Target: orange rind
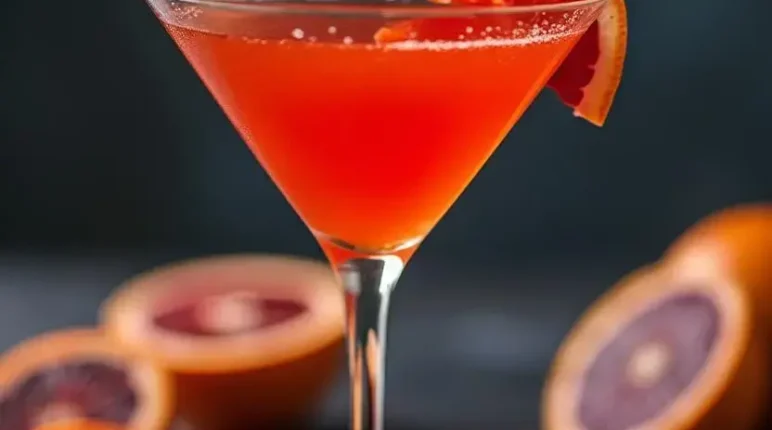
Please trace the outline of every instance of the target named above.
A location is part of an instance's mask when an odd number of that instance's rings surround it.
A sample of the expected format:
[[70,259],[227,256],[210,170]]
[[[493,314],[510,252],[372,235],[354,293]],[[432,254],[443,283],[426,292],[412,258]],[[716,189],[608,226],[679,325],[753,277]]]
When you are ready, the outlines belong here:
[[[574,115],[582,118],[597,126],[604,126],[621,82],[627,51],[628,28],[627,9],[624,0],[608,0],[598,12],[597,18],[589,27],[549,80],[547,86],[553,89],[564,103],[573,109]],[[504,13],[483,18],[455,19],[437,19],[402,21],[385,27],[376,33],[375,40],[380,43],[392,43],[409,39],[434,38],[451,41],[459,37],[465,40],[470,36],[478,36],[483,39],[492,36],[483,32],[465,33],[460,30],[473,23],[483,23],[482,27],[499,29],[501,34],[518,34],[523,22],[528,23],[526,34],[530,34],[531,28],[539,28],[544,19],[552,15],[563,17],[567,12],[558,8],[534,14],[532,18],[525,18],[527,12],[515,17]],[[461,6],[487,6],[498,7],[552,5],[571,2],[567,0],[429,0],[438,4]],[[566,22],[546,20],[550,26],[558,25],[566,28]]]
[[681,235],[667,250],[663,259],[665,263],[679,270],[693,273],[714,274],[730,277],[745,288],[753,299],[753,304],[764,323],[768,336],[772,333],[772,204],[759,202],[738,205],[715,213],[698,222]]
[[272,256],[228,256],[195,260],[156,269],[127,281],[103,306],[101,314],[106,332],[127,348],[153,361],[174,375],[178,391],[179,416],[196,429],[230,430],[250,426],[293,426],[310,414],[342,365],[342,344],[344,319],[343,296],[333,272],[324,264],[295,258]]

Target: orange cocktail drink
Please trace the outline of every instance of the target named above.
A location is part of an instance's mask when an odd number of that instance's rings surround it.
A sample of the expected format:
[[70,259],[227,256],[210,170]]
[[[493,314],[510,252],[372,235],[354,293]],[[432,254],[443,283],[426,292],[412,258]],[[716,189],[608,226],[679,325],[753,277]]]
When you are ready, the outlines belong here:
[[[433,20],[430,33],[458,31],[462,39],[453,41],[437,41],[382,43],[330,43],[309,39],[300,28],[290,40],[268,40],[248,37],[248,32],[215,33],[199,29],[167,25],[169,31],[262,164],[302,218],[316,234],[331,237],[363,249],[387,249],[412,240],[425,237],[468,184],[541,89],[579,37],[579,32],[489,39],[489,35],[513,30],[494,23],[455,20]],[[324,34],[339,31],[330,25]]]

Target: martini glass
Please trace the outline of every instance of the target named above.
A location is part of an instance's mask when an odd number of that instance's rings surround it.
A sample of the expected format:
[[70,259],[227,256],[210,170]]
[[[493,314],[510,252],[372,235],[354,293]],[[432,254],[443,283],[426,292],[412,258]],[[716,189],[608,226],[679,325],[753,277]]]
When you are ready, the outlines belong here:
[[260,162],[316,238],[341,279],[345,296],[352,410],[350,423],[355,430],[382,430],[386,333],[389,298],[404,268],[424,238],[463,191],[599,13],[605,0],[512,0],[508,3],[465,6],[406,1],[244,0],[149,0],[151,7]]

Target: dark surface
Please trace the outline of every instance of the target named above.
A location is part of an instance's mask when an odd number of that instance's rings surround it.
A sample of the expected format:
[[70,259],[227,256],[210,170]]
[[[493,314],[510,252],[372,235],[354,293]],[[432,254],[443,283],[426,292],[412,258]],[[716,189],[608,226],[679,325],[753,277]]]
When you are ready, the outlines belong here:
[[[541,384],[551,357],[564,334],[584,307],[624,272],[639,262],[632,258],[583,264],[550,262],[506,269],[489,270],[482,266],[470,267],[455,265],[451,272],[441,264],[416,258],[395,293],[390,336],[387,398],[388,428],[396,430],[455,430],[488,428],[533,429],[537,427]],[[131,256],[103,253],[99,255],[66,258],[53,256],[5,256],[0,259],[0,348],[4,350],[20,340],[50,329],[94,323],[97,306],[119,282],[135,272],[167,260],[170,256]],[[347,413],[347,387],[341,374],[341,380],[326,403],[319,423],[329,429],[345,425]],[[558,288],[565,292],[557,296],[551,292]]]

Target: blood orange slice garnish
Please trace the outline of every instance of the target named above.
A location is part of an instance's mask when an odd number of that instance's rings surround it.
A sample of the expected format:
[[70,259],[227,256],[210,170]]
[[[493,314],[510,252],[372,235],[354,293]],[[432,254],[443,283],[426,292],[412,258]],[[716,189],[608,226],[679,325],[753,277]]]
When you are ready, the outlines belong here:
[[196,260],[157,269],[129,281],[103,305],[102,320],[107,332],[125,346],[152,359],[175,376],[179,395],[179,414],[195,428],[214,428],[225,430],[247,426],[288,426],[290,421],[305,418],[341,366],[344,310],[342,294],[332,271],[325,264],[286,257],[232,256]]
[[[605,122],[620,84],[626,55],[628,30],[625,0],[607,0],[594,21],[580,39],[546,85],[553,89],[564,103],[573,108],[574,114],[598,126],[602,126]],[[547,40],[546,36],[554,36],[570,27],[587,9],[579,8],[572,14],[561,8],[559,3],[570,3],[566,0],[429,0],[435,3],[462,6],[529,6],[555,4],[554,8],[535,13],[523,12],[493,14],[471,18],[419,19],[396,22],[381,28],[374,36],[376,43],[385,44],[417,40],[465,41],[498,39],[515,37]]]
[[170,376],[147,361],[129,353],[98,331],[89,329],[72,329],[42,335],[25,342],[6,353],[0,361],[0,430],[32,430],[40,427],[80,420],[93,422],[128,430],[162,430],[167,428],[173,413],[173,388]]
[[749,299],[732,280],[714,276],[704,276],[652,266],[640,270],[623,280],[589,309],[568,335],[555,358],[544,392],[543,419],[547,430],[621,430],[625,429],[658,430],[719,429],[750,430],[760,421],[768,399],[768,389],[765,344],[755,324]]
[[591,25],[546,85],[552,88],[565,103],[574,108],[574,114],[598,126],[604,125],[621,81],[627,46],[627,14],[624,0],[608,0],[595,23]]

